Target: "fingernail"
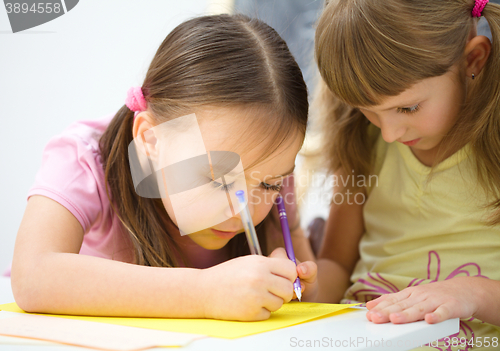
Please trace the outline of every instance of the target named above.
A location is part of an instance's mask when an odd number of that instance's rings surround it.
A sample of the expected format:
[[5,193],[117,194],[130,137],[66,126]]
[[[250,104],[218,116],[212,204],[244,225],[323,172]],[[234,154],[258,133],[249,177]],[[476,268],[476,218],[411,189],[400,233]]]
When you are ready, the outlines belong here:
[[382,313],[378,312],[374,314],[379,318],[383,318],[383,317]]
[[403,316],[399,313],[394,313],[393,315],[398,319],[399,319]]
[[307,270],[305,266],[301,266],[302,275],[303,273],[305,275],[307,272]]

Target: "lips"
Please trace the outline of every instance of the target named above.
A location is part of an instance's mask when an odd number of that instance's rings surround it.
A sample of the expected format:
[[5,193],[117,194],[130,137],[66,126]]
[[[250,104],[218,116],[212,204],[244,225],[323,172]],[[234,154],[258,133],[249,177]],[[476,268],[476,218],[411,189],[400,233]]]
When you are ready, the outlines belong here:
[[234,237],[238,232],[236,231],[228,232],[230,231],[222,231],[211,228],[211,231],[218,237],[224,239],[230,239]]
[[418,139],[411,140],[406,142],[400,142],[408,146],[413,146],[418,143],[421,139],[422,138],[418,138]]

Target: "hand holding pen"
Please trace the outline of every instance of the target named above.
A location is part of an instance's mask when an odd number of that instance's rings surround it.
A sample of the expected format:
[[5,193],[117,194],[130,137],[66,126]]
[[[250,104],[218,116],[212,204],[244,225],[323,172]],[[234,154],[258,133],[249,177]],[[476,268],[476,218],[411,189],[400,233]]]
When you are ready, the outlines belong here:
[[[239,202],[241,219],[244,227],[251,253],[255,255],[262,255],[260,247],[251,216],[245,199],[245,195],[243,191],[235,192]],[[270,257],[287,257],[297,266],[297,262],[295,258],[291,237],[291,233],[288,224],[286,212],[283,199],[279,193],[276,202],[278,210],[287,254],[285,255],[283,248],[278,248],[271,253]],[[308,261],[300,264],[299,271],[302,272],[298,274],[301,276],[296,278],[293,284],[293,288],[298,299],[301,300],[302,290],[300,278],[305,279],[305,283],[309,288],[311,284],[316,285],[317,267],[315,263]]]
[[[291,236],[290,230],[288,224],[287,216],[284,204],[283,197],[279,193],[275,201],[278,209],[283,236],[285,244],[286,251],[289,259],[293,261],[297,265],[294,252]],[[294,290],[299,301],[301,301],[302,294],[301,291],[302,290],[299,277],[298,276],[293,284]]]

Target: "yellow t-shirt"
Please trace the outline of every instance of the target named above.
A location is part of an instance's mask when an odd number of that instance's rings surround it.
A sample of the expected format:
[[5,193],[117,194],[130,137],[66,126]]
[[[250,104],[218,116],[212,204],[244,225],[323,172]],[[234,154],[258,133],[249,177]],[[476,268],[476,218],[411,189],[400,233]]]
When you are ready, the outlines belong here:
[[[376,147],[375,172],[378,176],[378,185],[373,178],[363,210],[365,232],[359,244],[360,258],[351,277],[353,284],[345,294],[344,303],[352,301],[366,302],[383,294],[397,292],[407,287],[464,276],[481,276],[500,281],[500,225],[492,227],[484,224],[490,213],[483,207],[488,201],[485,193],[477,181],[471,148],[467,145],[436,167],[430,180],[428,178],[431,168],[424,165],[417,159],[408,146],[400,143],[387,143],[379,136]],[[497,338],[496,347],[488,346],[485,350],[500,349],[500,328],[474,319],[461,321],[458,338],[486,337]],[[450,350],[467,349],[453,346]],[[445,339],[439,346],[443,349]]]

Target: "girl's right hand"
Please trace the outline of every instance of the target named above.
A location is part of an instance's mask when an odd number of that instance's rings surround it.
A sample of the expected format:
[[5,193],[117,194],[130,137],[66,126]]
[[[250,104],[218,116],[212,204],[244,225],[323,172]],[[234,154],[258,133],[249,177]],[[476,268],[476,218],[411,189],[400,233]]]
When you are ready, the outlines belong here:
[[206,318],[246,321],[264,320],[270,318],[270,313],[279,309],[285,303],[290,301],[293,296],[293,283],[297,277],[297,272],[295,264],[287,258],[277,257],[268,257],[257,255],[248,255],[233,259],[201,271],[202,280],[200,286],[206,289],[204,305]]

